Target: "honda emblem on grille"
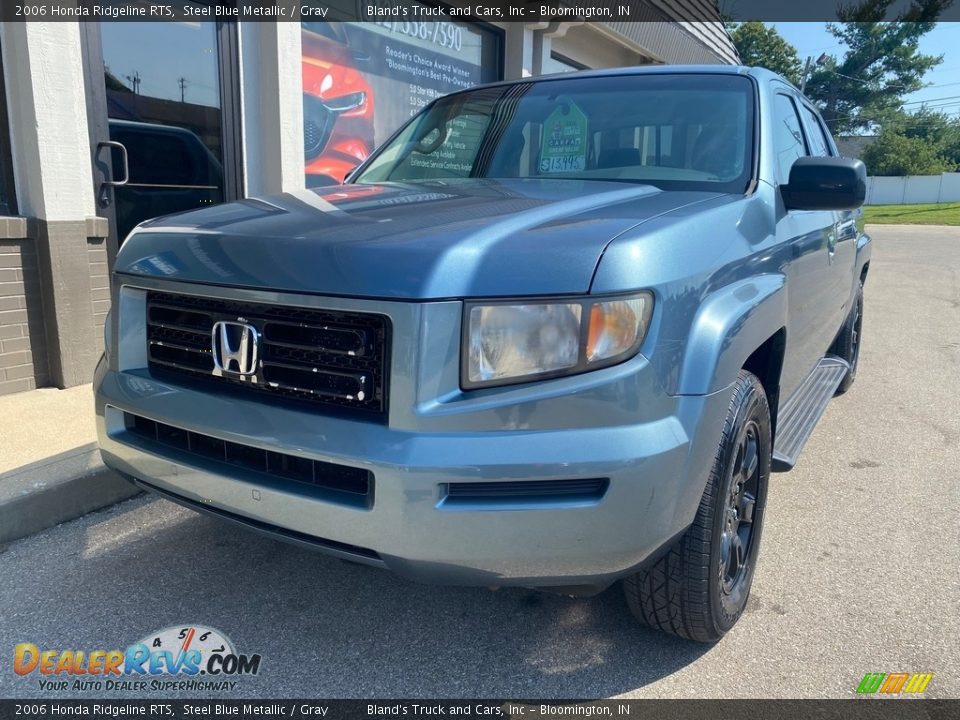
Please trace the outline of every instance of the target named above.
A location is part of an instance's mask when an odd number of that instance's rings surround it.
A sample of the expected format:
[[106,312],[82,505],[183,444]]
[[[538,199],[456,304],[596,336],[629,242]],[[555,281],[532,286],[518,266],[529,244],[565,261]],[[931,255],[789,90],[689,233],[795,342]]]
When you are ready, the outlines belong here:
[[256,374],[258,360],[260,339],[258,331],[253,325],[239,321],[218,321],[212,327],[212,352],[214,364],[213,374],[217,376],[230,375],[245,379]]

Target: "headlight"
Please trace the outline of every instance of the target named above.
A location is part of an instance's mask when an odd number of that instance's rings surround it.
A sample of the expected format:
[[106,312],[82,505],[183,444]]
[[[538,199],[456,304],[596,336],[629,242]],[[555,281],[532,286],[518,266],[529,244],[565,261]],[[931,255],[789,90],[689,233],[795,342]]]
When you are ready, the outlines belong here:
[[363,92],[354,92],[342,96],[331,98],[326,98],[322,100],[323,104],[331,111],[337,113],[342,113],[362,107],[366,102],[366,94]]
[[626,298],[608,298],[520,304],[508,303],[484,304],[468,304],[465,312],[466,342],[461,383],[464,388],[501,385],[582,372],[624,361],[638,352],[649,325],[653,300],[649,291]]

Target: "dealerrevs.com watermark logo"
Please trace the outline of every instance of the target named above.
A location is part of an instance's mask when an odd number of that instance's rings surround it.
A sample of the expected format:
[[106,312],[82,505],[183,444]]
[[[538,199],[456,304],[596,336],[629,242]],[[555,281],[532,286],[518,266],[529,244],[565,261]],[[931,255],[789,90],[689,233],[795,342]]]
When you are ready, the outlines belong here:
[[36,678],[41,691],[101,691],[196,690],[233,691],[238,684],[238,677],[258,674],[262,655],[238,653],[229,638],[218,630],[198,625],[171,626],[150,635],[124,649],[87,649],[83,650],[44,648],[29,642],[17,644],[14,649],[13,670],[16,675]]

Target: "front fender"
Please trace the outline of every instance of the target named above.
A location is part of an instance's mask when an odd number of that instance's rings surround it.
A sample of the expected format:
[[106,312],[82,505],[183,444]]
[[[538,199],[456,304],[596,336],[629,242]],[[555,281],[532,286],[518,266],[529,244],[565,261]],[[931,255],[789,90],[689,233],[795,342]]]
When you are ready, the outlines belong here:
[[784,275],[777,273],[745,279],[726,286],[709,295],[699,308],[694,318],[683,357],[677,391],[681,395],[701,395],[715,392],[732,384],[749,356],[764,342],[785,325],[787,304]]
[[859,280],[862,273],[864,265],[868,263],[872,255],[872,237],[868,234],[864,232],[857,237],[856,256],[856,275]]

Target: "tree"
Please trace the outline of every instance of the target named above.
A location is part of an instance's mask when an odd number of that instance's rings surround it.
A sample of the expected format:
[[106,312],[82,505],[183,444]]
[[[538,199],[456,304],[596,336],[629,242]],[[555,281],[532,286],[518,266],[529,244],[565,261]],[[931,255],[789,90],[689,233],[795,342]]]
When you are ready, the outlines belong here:
[[894,126],[883,129],[876,140],[864,149],[862,158],[870,175],[887,176],[922,175],[932,175],[953,170],[956,166],[951,167],[949,161],[944,158],[936,144],[921,136],[908,136]]
[[925,107],[913,113],[899,113],[884,123],[883,129],[912,140],[917,140],[927,144],[940,156],[947,166],[946,171],[953,171],[960,168],[960,118],[949,116],[940,111],[931,110]]
[[919,40],[934,27],[936,19],[954,0],[913,0],[909,8],[898,15],[893,23],[884,21],[894,0],[861,0],[860,4],[841,8],[838,12],[841,23],[828,23],[828,30],[848,48],[842,60],[828,54],[818,63],[806,84],[806,94],[819,105],[825,120],[835,134],[852,133],[888,119],[898,111],[905,95],[922,88],[924,74],[942,61],[942,57],[919,53]]
[[923,106],[920,110],[914,113],[904,115],[903,121],[899,123],[895,121],[890,124],[894,127],[902,126],[902,134],[910,138],[920,138],[935,146],[942,157],[954,168],[960,166],[960,117],[951,117],[940,111],[931,110]]
[[775,27],[769,27],[758,21],[727,24],[730,35],[744,65],[752,65],[764,67],[780,74],[796,85],[800,84],[801,64],[796,48],[786,41],[778,32]]

